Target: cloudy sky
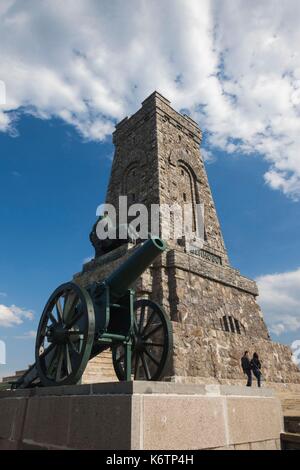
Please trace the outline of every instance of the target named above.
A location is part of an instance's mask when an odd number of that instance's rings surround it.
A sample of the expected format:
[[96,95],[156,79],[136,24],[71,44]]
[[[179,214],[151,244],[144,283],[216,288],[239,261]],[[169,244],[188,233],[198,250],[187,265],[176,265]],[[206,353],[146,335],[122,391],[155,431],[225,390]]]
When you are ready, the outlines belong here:
[[23,367],[32,360],[33,334],[42,306],[53,288],[79,270],[83,260],[92,254],[88,241],[88,232],[94,220],[97,205],[103,201],[113,153],[110,136],[116,122],[136,111],[146,96],[156,89],[168,98],[176,109],[190,114],[204,130],[203,152],[232,263],[246,275],[257,278],[261,292],[260,301],[274,339],[290,344],[300,337],[300,237],[300,77],[299,28],[300,4],[299,0],[200,0],[112,0],[0,0],[0,281],[0,338],[8,343],[7,366],[0,366],[0,374]]

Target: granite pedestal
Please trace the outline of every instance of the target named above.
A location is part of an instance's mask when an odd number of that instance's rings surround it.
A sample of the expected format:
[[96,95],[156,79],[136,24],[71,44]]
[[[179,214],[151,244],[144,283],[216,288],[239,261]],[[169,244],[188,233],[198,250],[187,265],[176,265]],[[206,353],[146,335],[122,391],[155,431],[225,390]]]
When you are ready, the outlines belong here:
[[187,449],[280,449],[280,434],[284,428],[280,400],[268,389],[260,389],[235,386],[182,384],[162,382],[123,382],[36,389],[0,393],[0,449],[109,449],[113,450],[132,449]]

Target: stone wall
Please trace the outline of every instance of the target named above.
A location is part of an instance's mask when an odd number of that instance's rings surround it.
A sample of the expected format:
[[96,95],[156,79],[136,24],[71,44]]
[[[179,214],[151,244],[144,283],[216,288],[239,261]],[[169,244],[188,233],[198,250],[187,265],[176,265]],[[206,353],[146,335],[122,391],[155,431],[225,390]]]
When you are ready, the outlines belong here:
[[250,390],[242,387],[185,385],[181,384],[154,382],[123,383],[44,388],[12,392],[0,392],[0,449],[23,449],[27,450],[56,449],[156,450],[161,449],[170,450],[174,449],[193,450],[205,449],[256,450],[273,450],[280,449],[280,435],[283,429],[283,420],[280,402],[270,390]]
[[186,381],[195,381],[202,382],[205,377],[207,384],[216,378],[218,383],[242,383],[246,382],[240,366],[240,359],[244,350],[259,351],[264,379],[273,387],[274,383],[285,384],[289,383],[300,384],[299,370],[292,361],[290,348],[281,344],[260,338],[250,337],[242,337],[226,332],[202,328],[189,324],[184,325],[173,322],[174,340],[174,368],[177,380]]

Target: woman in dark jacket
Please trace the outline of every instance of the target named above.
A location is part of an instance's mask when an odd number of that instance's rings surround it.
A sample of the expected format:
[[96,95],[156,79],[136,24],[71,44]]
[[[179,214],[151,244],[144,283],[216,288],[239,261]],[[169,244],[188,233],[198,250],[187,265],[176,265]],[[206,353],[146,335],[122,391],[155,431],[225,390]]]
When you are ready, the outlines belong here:
[[261,363],[259,360],[258,354],[255,352],[253,355],[253,357],[250,363],[251,367],[251,369],[257,380],[258,387],[261,387]]

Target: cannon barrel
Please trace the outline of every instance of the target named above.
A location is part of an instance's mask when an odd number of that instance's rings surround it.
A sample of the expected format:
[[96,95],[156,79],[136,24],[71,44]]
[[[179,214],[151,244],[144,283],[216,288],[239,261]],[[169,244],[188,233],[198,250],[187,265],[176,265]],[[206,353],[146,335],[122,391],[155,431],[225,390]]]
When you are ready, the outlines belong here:
[[166,249],[166,243],[158,237],[151,236],[150,238],[134,251],[132,255],[107,278],[105,284],[109,286],[111,294],[115,299],[120,298],[125,295],[127,291],[132,285],[154,261],[156,257]]

